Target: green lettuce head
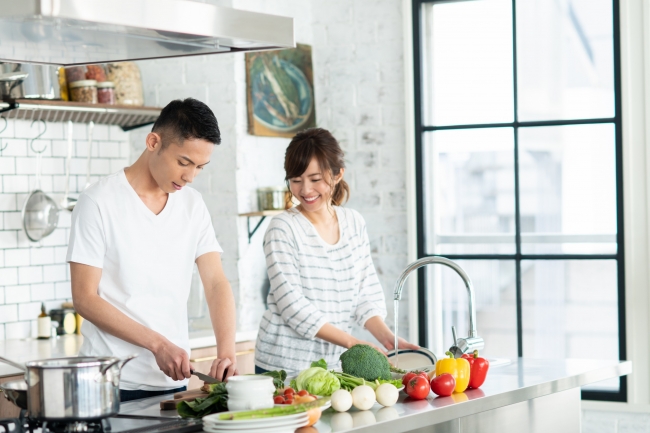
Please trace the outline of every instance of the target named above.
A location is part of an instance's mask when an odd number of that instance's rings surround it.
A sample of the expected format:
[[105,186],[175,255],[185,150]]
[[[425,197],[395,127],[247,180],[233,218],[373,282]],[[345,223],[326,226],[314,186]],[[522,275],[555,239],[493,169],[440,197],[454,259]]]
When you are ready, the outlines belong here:
[[327,370],[320,367],[312,367],[302,371],[296,379],[296,386],[298,391],[305,390],[314,395],[323,396],[329,396],[336,391],[340,389],[340,382],[338,378]]

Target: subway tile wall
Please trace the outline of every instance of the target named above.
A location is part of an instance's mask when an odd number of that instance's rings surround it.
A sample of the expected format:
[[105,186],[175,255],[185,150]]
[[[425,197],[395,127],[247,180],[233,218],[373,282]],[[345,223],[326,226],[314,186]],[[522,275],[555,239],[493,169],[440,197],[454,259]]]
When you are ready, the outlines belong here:
[[[62,302],[71,299],[68,264],[65,263],[71,218],[70,212],[61,209],[57,227],[51,235],[36,243],[29,241],[22,228],[21,210],[31,191],[37,187],[36,170],[37,160],[35,151],[43,149],[40,188],[58,203],[65,196],[66,168],[66,159],[68,152],[68,123],[47,123],[45,132],[38,140],[32,140],[44,130],[41,122],[8,120],[6,129],[2,131],[5,122],[0,121],[0,169],[0,339],[24,338],[36,335],[36,318],[40,311],[41,303],[45,303],[47,310],[60,307]],[[129,134],[114,126],[94,125],[92,136],[90,183],[127,165],[129,150]],[[71,196],[76,198],[86,185],[88,147],[88,125],[75,123],[73,127],[69,187]]]

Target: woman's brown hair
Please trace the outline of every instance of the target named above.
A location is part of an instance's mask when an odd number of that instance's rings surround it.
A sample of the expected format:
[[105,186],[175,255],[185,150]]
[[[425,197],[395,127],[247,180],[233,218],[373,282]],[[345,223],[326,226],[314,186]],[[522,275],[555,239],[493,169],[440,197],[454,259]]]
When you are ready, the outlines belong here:
[[[285,180],[288,186],[290,179],[301,176],[306,170],[313,157],[318,160],[322,173],[330,173],[330,182],[341,173],[341,169],[345,168],[344,153],[338,142],[328,130],[320,128],[310,128],[295,135],[291,141],[285,153]],[[350,192],[348,184],[341,178],[334,186],[330,183],[332,190],[332,204],[338,206],[345,202],[349,199]]]

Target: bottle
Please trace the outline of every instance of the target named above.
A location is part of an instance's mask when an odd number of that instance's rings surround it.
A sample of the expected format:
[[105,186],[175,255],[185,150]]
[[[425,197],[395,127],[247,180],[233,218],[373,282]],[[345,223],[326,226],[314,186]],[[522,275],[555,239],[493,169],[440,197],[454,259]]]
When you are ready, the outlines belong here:
[[38,332],[37,335],[39,339],[49,339],[51,336],[51,318],[47,314],[45,310],[45,306],[42,302],[41,310],[41,314],[38,316],[37,323]]

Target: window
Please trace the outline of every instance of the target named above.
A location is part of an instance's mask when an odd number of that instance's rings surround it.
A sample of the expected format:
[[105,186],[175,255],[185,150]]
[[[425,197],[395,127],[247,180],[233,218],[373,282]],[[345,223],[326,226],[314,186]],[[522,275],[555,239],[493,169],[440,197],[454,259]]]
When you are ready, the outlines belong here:
[[[413,1],[418,222],[418,256],[442,255],[458,262],[472,278],[476,291],[478,332],[486,340],[485,355],[495,357],[574,358],[625,359],[623,223],[621,149],[622,145],[617,0],[513,0]],[[451,325],[457,326],[460,335],[468,335],[467,298],[461,281],[451,270],[432,266],[419,271],[420,343],[440,353],[451,344]],[[583,388],[583,398],[626,401],[626,381],[623,377]]]

